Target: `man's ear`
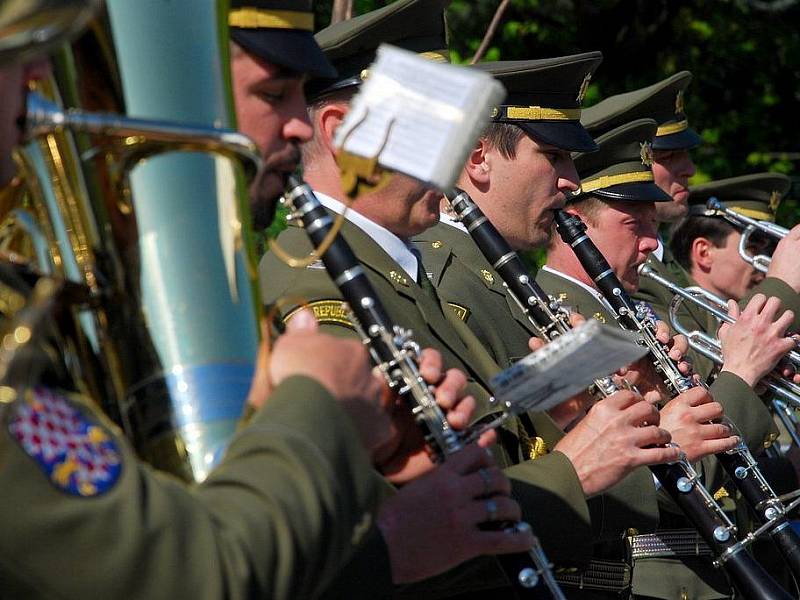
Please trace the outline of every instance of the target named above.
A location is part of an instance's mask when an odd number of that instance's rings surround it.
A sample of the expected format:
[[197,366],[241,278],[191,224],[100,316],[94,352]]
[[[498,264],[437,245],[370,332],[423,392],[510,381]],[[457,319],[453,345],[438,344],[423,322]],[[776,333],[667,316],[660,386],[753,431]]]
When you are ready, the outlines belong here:
[[470,153],[465,164],[464,171],[476,187],[482,187],[489,183],[490,179],[491,165],[491,150],[485,139],[479,139],[475,146]]
[[702,270],[707,272],[712,267],[714,259],[713,254],[714,244],[706,238],[702,237],[698,237],[693,240],[690,247],[690,258],[691,264]]
[[324,146],[331,154],[335,154],[335,149],[333,141],[336,132],[338,128],[342,123],[348,111],[348,105],[341,103],[326,104],[316,111],[315,115],[316,123],[313,123],[314,128],[321,133],[321,141]]

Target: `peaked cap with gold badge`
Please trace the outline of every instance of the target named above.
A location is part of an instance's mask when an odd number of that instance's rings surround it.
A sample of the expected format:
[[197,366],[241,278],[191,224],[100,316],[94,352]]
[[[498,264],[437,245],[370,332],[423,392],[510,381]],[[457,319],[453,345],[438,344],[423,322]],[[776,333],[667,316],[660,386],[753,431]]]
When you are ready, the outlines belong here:
[[791,184],[790,177],[777,173],[759,173],[718,180],[690,187],[689,208],[689,215],[722,216],[705,206],[707,201],[713,197],[720,201],[724,206],[751,218],[773,222],[779,204],[789,191]]
[[229,15],[230,36],[232,40],[257,57],[297,73],[304,73],[318,77],[336,77],[336,71],[313,38],[314,16],[311,0],[231,0]]
[[592,135],[599,136],[633,120],[644,118],[654,119],[659,124],[653,143],[654,150],[688,150],[701,144],[701,137],[689,127],[684,107],[684,94],[693,76],[687,71],[682,71],[650,86],[610,97],[583,111],[582,123]]
[[503,104],[495,108],[491,117],[491,121],[517,125],[537,140],[564,150],[590,152],[597,149],[594,140],[581,124],[581,104],[590,79],[602,60],[602,54],[597,51],[580,54],[539,60],[507,61],[477,63],[474,67],[488,72],[504,85],[508,94]]
[[43,54],[68,38],[77,35],[100,7],[100,0],[3,0],[0,4],[0,64],[11,60],[23,62],[37,55]]
[[329,26],[316,34],[316,40],[339,73],[338,78],[318,78],[310,81],[306,87],[306,95],[310,101],[337,90],[359,85],[368,75],[368,68],[375,60],[377,48],[384,42],[419,54],[432,60],[449,62],[449,55],[444,12],[452,0],[398,0],[384,7]]
[[652,141],[657,129],[657,123],[651,119],[640,119],[621,126],[597,138],[598,152],[579,154],[573,159],[581,181],[581,189],[570,198],[577,201],[588,194],[603,199],[648,202],[671,201],[670,196],[655,184],[652,169]]

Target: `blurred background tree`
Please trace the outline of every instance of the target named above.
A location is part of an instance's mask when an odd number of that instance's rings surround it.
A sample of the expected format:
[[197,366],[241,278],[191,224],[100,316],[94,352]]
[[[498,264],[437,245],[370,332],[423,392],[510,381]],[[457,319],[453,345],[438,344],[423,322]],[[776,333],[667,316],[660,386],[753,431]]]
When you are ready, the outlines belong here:
[[[605,58],[587,94],[587,106],[608,96],[642,87],[682,70],[689,70],[695,75],[686,97],[686,109],[690,123],[703,137],[705,144],[692,153],[699,170],[692,183],[762,171],[777,171],[793,176],[795,183],[791,198],[781,208],[779,219],[784,225],[800,222],[800,207],[796,199],[800,196],[800,144],[797,125],[800,120],[800,0],[510,0],[483,59],[500,60],[543,58],[601,49]],[[454,0],[447,11],[452,62],[469,62],[479,47],[490,21],[503,0]],[[317,29],[329,25],[334,4],[352,4],[352,14],[357,15],[390,3],[394,0],[323,0],[316,2]]]

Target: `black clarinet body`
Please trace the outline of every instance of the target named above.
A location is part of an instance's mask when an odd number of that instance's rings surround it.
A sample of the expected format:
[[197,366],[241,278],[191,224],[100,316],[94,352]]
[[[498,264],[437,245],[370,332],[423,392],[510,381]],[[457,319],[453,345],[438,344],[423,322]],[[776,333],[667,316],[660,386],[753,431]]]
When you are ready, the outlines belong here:
[[[605,258],[585,232],[586,226],[578,217],[562,211],[556,211],[556,228],[563,241],[570,245],[588,275],[614,311],[614,315],[624,329],[639,333],[643,342],[650,350],[650,358],[672,394],[676,395],[696,385],[690,378],[682,375],[664,347],[655,337],[655,324],[651,318],[643,316],[624,288]],[[746,446],[742,443],[733,450],[715,455],[745,498],[756,517],[763,525],[757,532],[767,531],[781,552],[796,578],[800,581],[800,539],[791,527],[786,516],[785,508],[764,477]],[[712,523],[698,524],[694,513],[686,512],[688,517],[705,537],[709,537],[703,532],[711,531]],[[760,581],[760,576],[754,572],[747,577],[747,581]],[[743,593],[745,582],[734,581]],[[763,570],[756,562],[752,560],[753,566]],[[777,583],[764,572],[777,588]],[[705,540],[714,548],[713,541]],[[738,571],[742,571],[740,558]]]
[[[359,332],[368,347],[374,363],[381,369],[389,386],[405,401],[422,430],[434,461],[444,461],[447,456],[463,448],[470,440],[469,435],[452,429],[434,397],[431,389],[420,375],[418,367],[419,347],[413,340],[411,333],[394,324],[377,296],[362,267],[349,245],[341,235],[337,235],[320,256],[325,268],[339,290],[356,320]],[[528,553],[501,555],[496,556],[518,598],[538,600],[565,600],[538,542]],[[331,216],[318,200],[309,186],[292,175],[284,200],[292,209],[292,217],[300,219],[315,249],[327,241],[333,224]],[[528,523],[498,523],[489,525],[496,529],[529,528]]]

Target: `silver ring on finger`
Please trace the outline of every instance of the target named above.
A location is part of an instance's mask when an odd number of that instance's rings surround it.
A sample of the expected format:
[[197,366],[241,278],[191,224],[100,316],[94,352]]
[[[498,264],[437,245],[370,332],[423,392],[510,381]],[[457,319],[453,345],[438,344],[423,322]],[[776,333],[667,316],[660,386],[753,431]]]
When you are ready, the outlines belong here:
[[491,491],[491,476],[487,468],[481,468],[477,471],[483,483],[484,487],[483,491],[482,496],[488,496]]
[[487,513],[487,522],[492,522],[497,520],[497,516],[498,508],[497,503],[492,499],[488,499],[485,501],[485,505]]

